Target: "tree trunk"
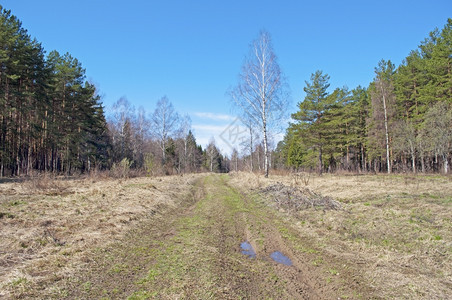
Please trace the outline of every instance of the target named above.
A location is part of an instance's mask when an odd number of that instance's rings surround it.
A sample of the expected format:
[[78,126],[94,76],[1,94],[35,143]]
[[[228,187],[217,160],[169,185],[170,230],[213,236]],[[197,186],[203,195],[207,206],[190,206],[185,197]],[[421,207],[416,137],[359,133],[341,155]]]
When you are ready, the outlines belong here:
[[161,145],[162,149],[162,156],[163,164],[167,163],[166,162],[165,144],[165,140],[163,139],[161,144],[162,146]]
[[262,168],[261,169],[260,156],[260,147],[257,147],[257,159],[258,171],[260,172]]
[[350,169],[350,153],[349,146],[346,146],[346,161],[345,168],[348,172]]
[[421,165],[421,169],[422,173],[425,173],[426,169],[425,171],[425,165],[424,156],[422,153],[420,157]]
[[411,153],[412,165],[412,169],[413,173],[416,173],[416,159],[415,150],[413,146],[411,146]]
[[272,154],[270,151],[269,156],[269,169],[273,168],[272,167]]
[[318,164],[318,169],[319,175],[322,175],[323,171],[322,154],[322,147],[319,147]]
[[185,136],[184,143],[184,173],[188,172],[187,171],[187,164],[188,160],[187,153],[187,142],[188,142],[186,137]]
[[266,123],[266,119],[264,118],[263,126],[264,144],[264,165],[265,177],[267,178],[269,174],[269,170],[268,151],[268,147],[267,132]]
[[362,143],[361,145],[361,171],[364,171],[364,169],[367,169],[364,153],[364,147]]
[[251,124],[249,128],[250,132],[250,167],[252,173],[253,171],[253,136]]
[[382,88],[382,97],[383,101],[384,117],[385,134],[386,144],[386,151],[387,169],[387,173],[390,174],[391,172],[391,166],[389,148],[389,141],[388,124],[387,109],[386,104],[386,100],[383,87]]
[[443,154],[444,168],[444,174],[446,175],[448,174],[449,166],[447,154],[445,154],[444,156]]

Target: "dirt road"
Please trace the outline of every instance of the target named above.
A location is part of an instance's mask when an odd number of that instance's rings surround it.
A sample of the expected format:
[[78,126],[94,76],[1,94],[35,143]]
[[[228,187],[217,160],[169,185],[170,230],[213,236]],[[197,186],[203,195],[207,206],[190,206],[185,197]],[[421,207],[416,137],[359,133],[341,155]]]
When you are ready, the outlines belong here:
[[0,183],[0,298],[11,299],[389,299],[447,299],[452,290],[451,257],[452,252],[451,217],[452,191],[449,177],[427,176],[328,176],[303,178],[281,175],[264,178],[256,174],[238,173],[229,175],[203,174],[149,178],[113,179],[109,178],[68,180],[46,179],[21,183]]
[[[190,194],[183,197],[177,207],[168,208],[132,230],[123,238],[107,248],[99,248],[86,258],[88,268],[75,277],[58,284],[58,293],[55,297],[68,298],[169,299],[336,299],[345,296],[354,296],[353,291],[348,287],[344,287],[336,270],[327,276],[314,264],[325,259],[298,235],[289,223],[278,216],[255,196],[243,194],[228,184],[228,176],[211,175],[199,179],[192,188]],[[242,242],[250,242],[257,256],[251,257],[243,254],[241,246]],[[285,264],[274,261],[271,256],[276,250],[289,259]]]

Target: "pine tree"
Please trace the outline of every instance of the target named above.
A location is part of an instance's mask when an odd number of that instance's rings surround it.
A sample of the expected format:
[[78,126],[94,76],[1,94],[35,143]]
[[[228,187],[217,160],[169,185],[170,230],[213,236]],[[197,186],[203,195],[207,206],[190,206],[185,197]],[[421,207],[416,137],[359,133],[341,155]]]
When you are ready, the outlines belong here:
[[321,71],[317,71],[311,75],[311,82],[306,81],[306,86],[303,90],[307,93],[304,101],[298,103],[299,111],[292,115],[292,118],[297,121],[298,130],[302,137],[304,143],[310,147],[313,147],[318,152],[318,171],[321,175],[323,171],[323,152],[328,143],[328,126],[326,125],[325,114],[331,107],[334,101],[334,98],[328,96],[327,90],[330,86],[329,82],[329,76]]

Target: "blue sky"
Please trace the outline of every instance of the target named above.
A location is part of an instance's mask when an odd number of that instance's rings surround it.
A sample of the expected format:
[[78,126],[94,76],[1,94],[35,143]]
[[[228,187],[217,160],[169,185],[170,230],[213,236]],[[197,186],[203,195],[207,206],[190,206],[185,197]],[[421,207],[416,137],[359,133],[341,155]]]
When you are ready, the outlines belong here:
[[81,61],[88,79],[98,85],[107,109],[123,95],[136,107],[143,106],[148,113],[153,113],[157,100],[166,95],[180,114],[190,114],[197,141],[205,145],[212,135],[226,152],[218,136],[233,119],[230,102],[225,92],[235,85],[249,45],[262,28],[269,31],[273,38],[274,49],[290,86],[292,103],[289,112],[295,112],[297,103],[304,98],[303,88],[311,73],[319,69],[331,75],[331,88],[346,86],[353,88],[358,85],[367,86],[373,77],[373,70],[381,58],[390,59],[397,65],[436,27],[442,28],[448,17],[452,17],[452,0],[414,1],[242,1],[151,1],[81,0],[75,1],[39,0],[7,0],[0,3],[19,18],[32,37],[40,41],[48,52],[56,50],[62,53],[68,52]]

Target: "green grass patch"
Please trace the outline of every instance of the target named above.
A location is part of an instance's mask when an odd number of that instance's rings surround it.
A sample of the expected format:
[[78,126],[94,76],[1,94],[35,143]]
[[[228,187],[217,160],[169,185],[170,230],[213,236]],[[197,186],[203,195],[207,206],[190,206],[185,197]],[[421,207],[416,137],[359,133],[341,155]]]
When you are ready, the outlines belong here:
[[135,292],[126,299],[129,300],[145,300],[150,299],[154,297],[158,296],[158,292],[150,292],[145,290],[141,290],[136,292]]

